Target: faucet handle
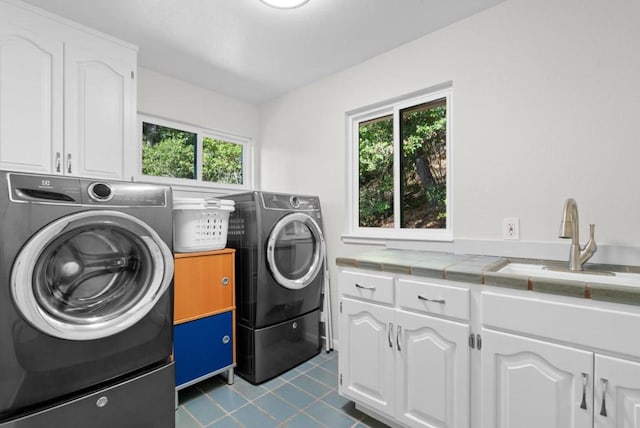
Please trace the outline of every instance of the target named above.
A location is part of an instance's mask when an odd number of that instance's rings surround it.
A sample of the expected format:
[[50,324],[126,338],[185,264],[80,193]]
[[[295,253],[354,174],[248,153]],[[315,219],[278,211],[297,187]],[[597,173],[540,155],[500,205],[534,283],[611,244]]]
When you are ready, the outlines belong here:
[[594,238],[595,224],[590,224],[590,237],[584,248],[580,250],[579,260],[580,266],[581,266],[589,260],[597,250],[597,245]]

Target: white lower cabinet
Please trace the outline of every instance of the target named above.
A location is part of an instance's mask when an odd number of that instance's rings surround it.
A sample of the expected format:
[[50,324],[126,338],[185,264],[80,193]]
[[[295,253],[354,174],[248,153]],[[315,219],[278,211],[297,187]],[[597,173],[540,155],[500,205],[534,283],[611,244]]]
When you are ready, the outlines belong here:
[[340,393],[358,404],[360,409],[394,426],[430,428],[640,428],[640,340],[636,332],[640,321],[640,307],[522,291],[428,279],[344,267],[340,273]]
[[395,316],[397,336],[395,366],[395,389],[396,395],[395,418],[405,425],[413,427],[448,428],[469,426],[469,357],[470,349],[468,345],[469,325],[437,318],[409,313],[398,309]]
[[485,329],[483,333],[482,365],[483,369],[482,407],[483,411],[482,428],[505,428],[509,427],[528,428],[589,428],[640,428],[640,363],[602,355],[589,351],[524,337]]
[[341,300],[340,335],[342,344],[339,354],[340,378],[340,388],[344,396],[373,408],[387,415],[393,415],[395,366],[394,361],[395,345],[393,341],[393,331],[394,309],[345,298]]
[[515,335],[482,329],[482,428],[541,428],[574,428],[591,426],[593,403],[593,356],[591,352]]
[[637,327],[640,323],[639,307],[586,301],[581,302],[559,297],[491,291],[482,293],[482,339],[481,416],[482,428],[529,428],[538,427],[561,428],[640,428],[640,363],[627,359],[604,354],[604,352],[623,353],[637,360],[640,356],[640,343],[637,336]]
[[636,362],[595,354],[595,364],[594,387],[595,392],[594,411],[594,427],[599,428],[640,428],[640,364]]
[[[469,367],[470,349],[468,343],[470,331],[468,324],[408,311],[389,305],[346,296],[341,298],[340,330],[341,345],[339,355],[340,373],[340,392],[344,396],[400,426],[430,428],[469,427]],[[382,295],[382,285],[373,286],[370,278],[364,276],[358,280],[351,271],[349,277],[359,289]]]

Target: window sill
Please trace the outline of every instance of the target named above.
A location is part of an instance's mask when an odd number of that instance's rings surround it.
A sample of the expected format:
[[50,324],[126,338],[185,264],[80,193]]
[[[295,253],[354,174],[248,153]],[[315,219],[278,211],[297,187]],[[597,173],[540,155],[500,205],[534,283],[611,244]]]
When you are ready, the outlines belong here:
[[453,244],[453,237],[450,231],[437,232],[426,234],[408,230],[406,231],[376,231],[380,233],[360,233],[356,232],[346,233],[341,236],[342,241],[347,244],[358,244],[385,245],[390,241],[413,242],[428,242],[448,244]]

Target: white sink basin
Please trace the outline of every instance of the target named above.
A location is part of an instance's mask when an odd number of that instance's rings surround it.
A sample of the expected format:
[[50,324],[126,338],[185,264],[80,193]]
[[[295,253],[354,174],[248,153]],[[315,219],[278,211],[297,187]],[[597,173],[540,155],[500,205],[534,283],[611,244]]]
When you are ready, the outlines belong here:
[[534,277],[565,280],[570,280],[601,284],[622,285],[636,287],[640,287],[640,274],[636,273],[617,272],[591,271],[587,270],[578,272],[574,272],[566,270],[554,270],[555,268],[549,268],[544,265],[537,264],[515,263],[510,263],[496,272],[503,273],[521,275],[529,277]]

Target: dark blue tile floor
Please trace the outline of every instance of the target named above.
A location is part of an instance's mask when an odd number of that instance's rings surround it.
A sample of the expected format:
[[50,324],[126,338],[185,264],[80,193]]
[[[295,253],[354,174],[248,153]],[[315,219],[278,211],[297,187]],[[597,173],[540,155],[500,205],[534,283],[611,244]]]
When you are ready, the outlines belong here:
[[231,427],[259,428],[282,427],[300,428],[381,427],[387,426],[355,409],[354,404],[338,394],[338,361],[337,352],[327,353],[323,352],[312,359],[272,380],[257,386],[251,384],[236,375],[234,385],[227,385],[225,380],[220,375],[179,391],[179,407],[176,413],[176,428]]

